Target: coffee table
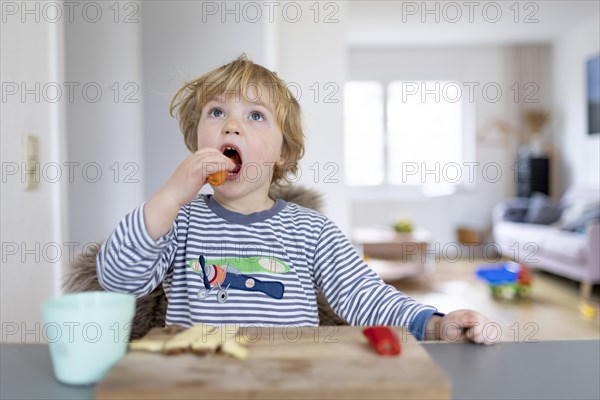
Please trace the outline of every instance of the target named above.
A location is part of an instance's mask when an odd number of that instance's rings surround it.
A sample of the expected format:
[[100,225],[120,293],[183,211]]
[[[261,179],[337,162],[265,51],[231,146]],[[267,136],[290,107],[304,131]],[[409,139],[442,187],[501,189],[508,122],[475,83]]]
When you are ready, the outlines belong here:
[[431,241],[432,234],[423,228],[418,228],[410,233],[399,233],[391,228],[383,226],[373,226],[355,228],[352,233],[352,241],[362,250],[366,260],[370,267],[381,276],[384,281],[393,281],[405,278],[419,276],[432,270],[426,259],[428,247]]

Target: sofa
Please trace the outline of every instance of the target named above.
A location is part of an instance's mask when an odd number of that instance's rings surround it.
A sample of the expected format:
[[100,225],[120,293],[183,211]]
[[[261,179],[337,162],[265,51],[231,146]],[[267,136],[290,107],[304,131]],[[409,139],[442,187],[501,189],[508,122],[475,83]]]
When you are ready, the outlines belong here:
[[591,293],[592,286],[600,282],[600,189],[588,187],[571,187],[558,202],[540,193],[535,193],[529,198],[511,198],[496,205],[493,211],[493,237],[496,248],[503,256],[524,264],[531,268],[543,270],[580,282],[581,295],[587,299]]

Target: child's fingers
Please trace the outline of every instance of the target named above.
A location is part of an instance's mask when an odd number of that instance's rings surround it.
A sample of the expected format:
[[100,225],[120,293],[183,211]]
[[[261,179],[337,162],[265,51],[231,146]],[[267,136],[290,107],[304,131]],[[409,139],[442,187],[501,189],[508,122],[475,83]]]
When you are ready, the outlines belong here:
[[484,343],[484,338],[483,334],[484,330],[482,324],[477,324],[467,329],[466,335],[468,340],[474,343],[476,343],[480,344]]
[[217,172],[226,171],[230,171],[235,168],[235,164],[229,161],[215,161],[201,160],[200,164],[202,171],[207,176]]
[[204,148],[197,150],[194,154],[198,159],[209,162],[223,162],[230,166],[235,166],[235,163],[231,159],[220,152],[216,149],[212,148]]
[[482,339],[484,344],[493,344],[498,342],[501,338],[501,330],[499,325],[491,322],[487,321],[482,327]]
[[500,340],[501,333],[497,324],[492,323],[481,314],[473,310],[456,310],[443,317],[441,337],[445,340],[451,342],[470,342],[484,344],[493,344]]
[[442,324],[442,329],[441,331],[442,339],[448,342],[464,342],[468,340],[465,334],[466,328],[463,328],[461,324],[457,321],[448,321]]
[[463,342],[469,340],[467,334],[469,329],[474,326],[474,319],[470,316],[468,311],[464,310],[458,310],[448,314],[444,317],[444,321],[442,325],[442,336],[444,340],[452,342]]
[[214,149],[203,149],[198,151],[195,155],[201,169],[203,173],[203,175],[207,176],[218,172],[225,171],[229,171],[234,169],[236,165],[232,160],[221,153]]
[[485,319],[480,319],[482,320],[466,324],[470,327],[465,327],[464,331],[466,336],[466,339],[471,342],[481,344],[492,344],[497,342],[500,338],[500,333],[497,324],[492,324]]

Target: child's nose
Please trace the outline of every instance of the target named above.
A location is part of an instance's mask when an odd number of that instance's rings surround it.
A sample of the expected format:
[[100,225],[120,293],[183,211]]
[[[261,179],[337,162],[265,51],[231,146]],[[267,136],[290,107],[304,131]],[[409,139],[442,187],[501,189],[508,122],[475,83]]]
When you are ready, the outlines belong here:
[[240,127],[239,123],[236,118],[229,118],[227,121],[225,127],[224,125],[224,130],[225,134],[232,134],[239,135],[240,133]]

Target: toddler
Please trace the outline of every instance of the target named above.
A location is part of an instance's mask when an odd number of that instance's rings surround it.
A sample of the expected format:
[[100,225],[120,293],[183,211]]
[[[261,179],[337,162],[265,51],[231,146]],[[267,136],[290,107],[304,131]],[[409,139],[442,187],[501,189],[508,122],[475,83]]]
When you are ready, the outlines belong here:
[[[97,254],[97,270],[100,283],[105,290],[130,293],[140,296],[148,294],[162,282],[168,301],[166,323],[188,326],[199,323],[257,325],[319,325],[316,295],[319,287],[334,311],[352,325],[406,326],[417,339],[463,341],[490,343],[496,340],[486,328],[487,319],[475,311],[461,310],[442,315],[433,307],[421,304],[383,282],[359,256],[350,242],[334,223],[320,213],[268,196],[270,186],[284,182],[288,176],[297,172],[299,159],[303,156],[304,142],[299,105],[282,80],[272,72],[243,56],[186,84],[173,97],[170,112],[178,116],[185,143],[192,154],[181,162],[161,189],[122,220]],[[225,170],[227,176],[221,185],[214,185],[214,195],[198,195],[209,176]]]

